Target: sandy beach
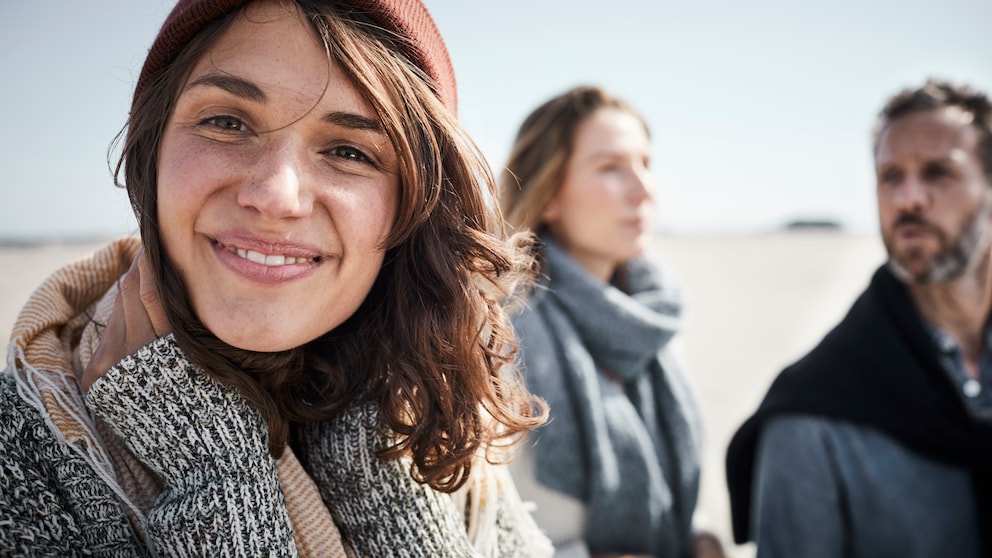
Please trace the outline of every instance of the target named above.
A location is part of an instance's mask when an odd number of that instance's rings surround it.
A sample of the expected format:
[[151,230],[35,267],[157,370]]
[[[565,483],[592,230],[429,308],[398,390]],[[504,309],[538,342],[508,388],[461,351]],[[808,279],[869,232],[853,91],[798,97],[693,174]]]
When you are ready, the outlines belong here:
[[[695,387],[706,429],[705,465],[697,522],[714,530],[728,543],[728,554],[735,558],[753,556],[753,547],[731,545],[727,497],[723,466],[726,446],[736,427],[754,410],[774,375],[809,349],[841,318],[885,255],[878,235],[826,231],[803,231],[742,234],[686,235],[658,235],[653,251],[682,285],[687,305],[686,329],[678,343]],[[21,305],[46,276],[62,264],[92,252],[96,244],[17,247],[0,247],[0,266],[6,270],[0,279],[0,334],[6,340]]]
[[777,372],[812,348],[845,314],[859,293],[865,288],[874,269],[884,261],[884,249],[878,235],[807,231],[745,235],[659,236],[655,252],[683,284],[687,307],[687,321],[682,349],[703,413],[706,436],[704,467],[697,523],[711,527],[730,546],[728,555],[737,558],[754,556],[752,545],[732,546],[724,466],[725,450],[736,428],[754,411]]

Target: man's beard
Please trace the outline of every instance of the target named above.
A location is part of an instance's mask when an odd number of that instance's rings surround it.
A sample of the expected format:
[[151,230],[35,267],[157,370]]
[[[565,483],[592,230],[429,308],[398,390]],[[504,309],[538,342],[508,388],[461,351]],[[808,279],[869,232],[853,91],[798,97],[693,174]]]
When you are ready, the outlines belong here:
[[924,270],[913,273],[906,261],[913,258],[902,258],[894,252],[890,241],[885,242],[889,257],[888,266],[895,276],[906,283],[919,284],[942,283],[957,279],[964,275],[978,260],[984,250],[988,250],[988,240],[990,228],[990,212],[992,212],[992,195],[986,195],[982,203],[962,226],[956,237],[949,241],[944,233],[917,214],[903,214],[892,227],[893,232],[901,224],[914,224],[923,226],[937,236],[940,247]]

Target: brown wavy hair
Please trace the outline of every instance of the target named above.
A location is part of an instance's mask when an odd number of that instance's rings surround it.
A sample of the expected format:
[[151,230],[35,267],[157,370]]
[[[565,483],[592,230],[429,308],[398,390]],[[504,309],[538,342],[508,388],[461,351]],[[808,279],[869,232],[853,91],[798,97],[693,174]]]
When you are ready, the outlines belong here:
[[256,353],[228,346],[211,333],[195,314],[185,284],[163,249],[156,215],[158,154],[163,130],[192,67],[244,8],[228,13],[202,30],[164,71],[134,101],[117,166],[114,178],[127,189],[138,222],[148,261],[156,274],[161,298],[179,345],[212,377],[237,389],[260,409],[268,423],[271,453],[278,457],[291,439],[292,424],[331,419],[355,404],[377,403],[384,426],[398,435],[395,444],[381,453],[382,459],[410,454],[414,478],[444,492],[462,487],[480,450],[494,460],[489,449],[512,441],[544,421],[544,404],[528,393],[513,363],[517,347],[503,306],[517,284],[531,278],[530,236],[508,236],[495,200],[495,181],[482,154],[438,97],[432,80],[404,55],[401,40],[345,4],[301,0],[296,3],[327,50],[376,113],[398,155],[400,183],[397,214],[386,242],[384,263],[370,292],[355,313],[339,326],[304,346],[278,353]]
[[508,222],[515,230],[541,232],[541,213],[563,184],[568,163],[573,152],[578,126],[598,110],[604,108],[613,108],[629,113],[639,120],[650,138],[647,122],[629,103],[599,87],[584,85],[572,88],[550,99],[532,111],[521,125],[512,148],[510,156],[499,181],[502,208]]

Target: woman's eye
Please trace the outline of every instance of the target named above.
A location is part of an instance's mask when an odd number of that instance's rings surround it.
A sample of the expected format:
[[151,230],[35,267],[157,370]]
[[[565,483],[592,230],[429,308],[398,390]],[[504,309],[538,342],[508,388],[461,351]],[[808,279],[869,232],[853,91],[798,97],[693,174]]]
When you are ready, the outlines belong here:
[[230,116],[221,115],[208,118],[202,121],[201,124],[211,126],[226,131],[242,132],[247,131],[247,127],[245,125],[240,119]]
[[331,149],[325,152],[325,153],[339,157],[350,161],[367,162],[371,162],[369,158],[361,151],[351,146],[339,146]]

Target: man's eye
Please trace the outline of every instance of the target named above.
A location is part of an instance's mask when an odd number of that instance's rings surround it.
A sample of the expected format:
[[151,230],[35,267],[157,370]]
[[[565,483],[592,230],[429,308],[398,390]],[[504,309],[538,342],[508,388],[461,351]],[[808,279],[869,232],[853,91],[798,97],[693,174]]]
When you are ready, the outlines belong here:
[[893,170],[887,170],[879,175],[879,182],[883,183],[888,184],[898,183],[901,179],[901,173],[897,171]]
[[950,171],[946,167],[939,165],[933,165],[926,168],[924,172],[924,176],[930,179],[937,179],[945,177],[950,175]]

